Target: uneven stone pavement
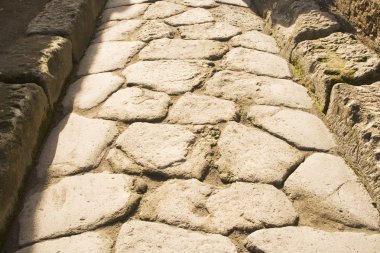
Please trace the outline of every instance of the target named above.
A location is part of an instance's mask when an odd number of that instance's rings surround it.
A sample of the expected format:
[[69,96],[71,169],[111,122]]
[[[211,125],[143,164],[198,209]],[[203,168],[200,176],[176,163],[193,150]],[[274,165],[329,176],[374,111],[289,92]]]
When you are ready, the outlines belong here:
[[42,252],[117,252],[209,253],[286,252],[349,252],[377,253],[380,248],[380,216],[369,195],[352,170],[338,154],[335,138],[323,122],[305,88],[292,80],[292,69],[282,57],[274,39],[263,32],[264,21],[255,14],[247,0],[108,0],[97,32],[78,68],[78,78],[68,89],[62,103],[63,113],[61,119],[51,131],[43,148],[33,176],[33,183],[23,204],[14,233],[17,240],[13,246],[17,253]]

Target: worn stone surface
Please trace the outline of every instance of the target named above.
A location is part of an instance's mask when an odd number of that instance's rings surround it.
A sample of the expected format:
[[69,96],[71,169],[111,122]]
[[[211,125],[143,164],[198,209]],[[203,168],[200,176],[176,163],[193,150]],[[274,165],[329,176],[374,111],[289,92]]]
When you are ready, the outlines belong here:
[[142,42],[108,41],[110,42],[105,42],[91,45],[87,50],[79,66],[77,74],[82,75],[98,73],[102,72],[111,71],[123,68],[126,63],[131,60],[131,59],[145,44]]
[[89,174],[64,178],[58,183],[49,187],[41,192],[38,192],[27,198],[19,217],[20,231],[19,244],[23,245],[44,239],[67,235],[93,229],[127,214],[131,211],[138,202],[140,197],[134,190],[135,184],[135,180],[129,176],[113,174],[100,173],[98,174]]
[[217,22],[215,23],[208,23],[195,25],[185,26],[179,28],[180,32],[182,38],[187,39],[211,40],[217,40],[224,41],[229,39],[241,33],[240,29],[225,22]]
[[144,24],[144,20],[122,20],[124,21],[120,21],[108,28],[100,31],[95,35],[95,40],[94,38],[93,42],[96,43],[107,41],[123,41],[128,40],[131,35],[132,34],[140,27]]
[[116,253],[127,252],[141,253],[160,252],[174,253],[178,252],[189,253],[207,253],[211,252],[220,253],[237,253],[237,250],[234,244],[227,238],[220,235],[200,233],[170,226],[164,224],[139,221],[129,221],[122,226],[115,248],[116,248]]
[[104,10],[103,14],[102,15],[102,22],[106,22],[114,20],[122,20],[133,19],[143,15],[147,8],[148,8],[149,4],[143,3],[141,4],[137,4],[126,6],[122,6],[108,9]]
[[141,121],[152,121],[161,119],[165,117],[169,108],[170,97],[164,93],[151,91],[135,87],[130,88],[124,88],[111,95],[102,106],[101,106],[97,115],[101,118],[128,122]]
[[[23,38],[15,42],[15,44],[0,54],[0,81],[8,83],[28,83],[32,82],[42,87],[46,94],[51,105],[55,104],[59,97],[64,83],[71,71],[72,67],[72,49],[71,42],[67,39],[56,36],[42,36],[36,35]],[[60,66],[59,68],[51,66]]]
[[258,30],[263,30],[265,25],[263,19],[258,16],[254,13],[253,13],[251,9],[234,6],[226,5],[221,5],[217,7],[210,10],[216,22],[226,22],[234,26],[239,27],[243,31]]
[[250,31],[235,37],[231,40],[232,45],[236,47],[241,47],[263,51],[276,54],[277,53],[279,53],[279,49],[276,42],[274,38],[261,32],[257,31]]
[[272,78],[263,76],[258,76],[242,72],[226,71],[221,71],[216,73],[213,77],[206,82],[205,93],[213,96],[220,97],[237,102],[245,102],[258,104],[283,106],[306,109],[311,109],[313,105],[310,97],[308,96],[306,88],[289,80]]
[[335,140],[329,130],[318,117],[309,113],[297,110],[271,106],[257,105],[259,106],[252,106],[248,113],[248,117],[253,123],[261,128],[263,128],[277,136],[283,138],[289,142],[302,149],[321,150],[327,151],[336,146]]
[[214,0],[167,0],[168,2],[172,2],[184,5],[191,7],[206,7],[204,8],[215,7],[216,5],[216,4]]
[[165,1],[158,1],[151,5],[144,14],[144,19],[161,19],[173,16],[174,15],[184,12],[186,9],[186,7],[182,5]]
[[302,153],[289,145],[285,142],[270,135],[256,128],[247,127],[231,121],[224,129],[218,142],[220,157],[216,163],[222,179],[226,181],[242,181],[279,184],[285,179],[294,168],[297,165],[302,161],[303,157]]
[[30,246],[17,251],[16,253],[25,253],[36,252],[41,253],[64,252],[76,252],[79,248],[84,253],[111,253],[112,251],[113,240],[106,235],[102,233],[98,232],[87,232],[82,234],[45,241]]
[[[338,84],[334,86],[332,93],[330,105],[327,115],[327,121],[332,129],[335,133],[343,151],[344,156],[363,182],[376,203],[379,210],[380,208],[380,182],[378,179],[380,176],[380,144],[379,140],[380,132],[379,128],[380,122],[380,82],[369,85],[359,86],[353,86],[346,84]],[[355,145],[347,145],[347,143],[355,143]]]
[[9,224],[11,218],[15,213],[14,209],[18,200],[21,187],[24,178],[33,163],[34,153],[38,147],[38,141],[41,139],[43,131],[46,127],[46,120],[49,107],[47,98],[42,88],[35,84],[10,84],[0,83],[0,201],[1,205],[0,212],[0,239],[5,234],[7,225]]
[[148,3],[154,1],[152,0],[108,0],[105,6],[106,9],[111,8],[113,8],[123,6],[127,6],[137,4]]
[[377,252],[380,245],[380,236],[377,234],[371,234],[347,232],[327,232],[307,227],[286,227],[282,228],[274,228],[257,231],[251,234],[246,240],[246,247],[252,252],[264,252],[268,253],[285,252],[313,252],[320,253],[324,252],[345,253],[354,253],[358,252],[369,253],[373,253]]
[[96,74],[85,76],[81,78],[69,86],[65,97],[62,102],[64,107],[65,111],[70,111],[74,109],[87,110],[92,108],[98,105],[105,100],[112,93],[121,87],[124,83],[124,78],[116,74],[112,73],[100,73]]
[[259,184],[237,183],[233,184],[226,188],[221,188],[209,185],[194,179],[185,181],[175,180],[167,181],[143,200],[140,211],[140,215],[143,219],[154,220],[194,230],[195,229],[213,233],[227,234],[233,230],[239,230],[250,231],[268,226],[274,227],[294,224],[297,218],[297,215],[294,210],[291,203],[286,197],[284,193],[269,185]]
[[196,95],[189,93],[185,93],[171,108],[167,119],[169,123],[190,124],[216,124],[222,122],[233,120],[236,118],[237,114],[236,108],[233,102],[217,98],[210,96],[200,95]]
[[156,39],[167,38],[174,38],[175,34],[175,29],[170,26],[169,26],[162,22],[158,21],[149,21],[137,32],[136,37],[139,40],[146,42]]
[[276,55],[265,52],[243,48],[238,47],[233,49],[228,52],[224,59],[224,63],[229,70],[242,71],[248,72],[254,74],[261,75],[265,75],[278,78],[287,78],[291,77],[288,64],[286,60]]
[[223,56],[228,50],[227,46],[219,42],[208,40],[198,40],[164,39],[161,39],[153,41],[140,52],[139,58],[143,60],[160,60],[167,59],[171,60],[202,59],[212,60],[217,59]]
[[352,227],[363,227],[371,229],[378,230],[380,221],[378,212],[372,204],[372,201],[365,189],[351,169],[347,166],[342,158],[327,154],[319,153],[315,153],[307,158],[287,180],[284,187],[285,192],[294,200],[295,206],[301,215],[301,217],[314,223],[321,223],[321,220],[326,219]]
[[167,20],[164,21],[173,26],[189,25],[205,23],[214,21],[214,20],[211,14],[208,10],[201,8],[195,8],[187,11],[183,13],[166,19]]
[[216,2],[228,4],[240,6],[245,7],[251,7],[252,3],[251,4],[251,0],[216,0]]
[[316,40],[305,41],[300,43],[293,52],[292,57],[292,61],[296,63],[303,75],[305,80],[311,85],[311,89],[316,95],[322,107],[327,110],[328,103],[331,91],[333,85],[340,82],[345,82],[351,84],[357,84],[361,82],[368,83],[371,79],[379,77],[380,63],[380,59],[378,55],[355,39],[352,35],[341,33],[335,33],[327,37]]
[[127,67],[123,72],[123,73],[127,80],[128,85],[139,85],[151,89],[165,92],[169,94],[178,94],[190,91],[202,82],[210,71],[209,66],[206,62],[184,61],[177,61],[169,60],[167,61],[141,61]]
[[91,119],[72,113],[62,120],[50,133],[42,151],[37,167],[39,178],[46,175],[53,176],[59,176],[70,175],[93,169],[98,165],[102,157],[105,148],[112,142],[113,138],[117,135],[118,131],[114,122],[97,119]]

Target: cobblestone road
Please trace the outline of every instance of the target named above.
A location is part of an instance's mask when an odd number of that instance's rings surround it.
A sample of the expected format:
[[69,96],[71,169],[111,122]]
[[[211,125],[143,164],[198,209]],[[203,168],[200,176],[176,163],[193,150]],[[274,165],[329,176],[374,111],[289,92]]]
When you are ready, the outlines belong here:
[[18,253],[85,252],[93,253],[124,252],[136,253],[151,252],[177,253],[292,252],[376,253],[380,250],[379,214],[368,194],[351,169],[338,154],[334,137],[320,118],[306,89],[292,80],[292,72],[286,61],[278,55],[279,50],[274,39],[264,33],[264,23],[243,0],[170,0],[153,2],[141,0],[109,0],[96,34],[78,68],[78,80],[69,86],[62,103],[64,115],[48,136],[35,171],[35,184],[27,196],[18,219]]

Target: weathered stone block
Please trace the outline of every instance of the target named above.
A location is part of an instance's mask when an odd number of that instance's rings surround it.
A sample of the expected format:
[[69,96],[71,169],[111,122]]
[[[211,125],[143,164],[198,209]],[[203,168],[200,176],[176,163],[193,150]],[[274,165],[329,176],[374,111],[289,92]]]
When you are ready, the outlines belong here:
[[13,211],[13,209],[18,199],[18,193],[28,168],[32,165],[32,157],[43,127],[48,109],[48,104],[47,99],[42,88],[34,84],[8,84],[0,83],[0,207],[0,238],[5,231],[6,226]]
[[71,42],[64,38],[56,36],[43,36],[37,35],[20,39],[15,44],[0,55],[0,80],[9,83],[25,83],[32,82],[37,84],[44,89],[50,103],[52,105],[56,102],[61,93],[62,88],[66,79],[70,73],[72,68],[72,49]]
[[[327,115],[328,122],[331,128],[336,134],[339,140],[343,145],[341,147],[346,159],[350,164],[362,180],[370,194],[376,203],[379,210],[380,208],[380,81],[371,85],[357,86],[353,86],[346,84],[338,84],[334,86],[332,93],[330,105]],[[354,145],[344,145],[349,143]]]

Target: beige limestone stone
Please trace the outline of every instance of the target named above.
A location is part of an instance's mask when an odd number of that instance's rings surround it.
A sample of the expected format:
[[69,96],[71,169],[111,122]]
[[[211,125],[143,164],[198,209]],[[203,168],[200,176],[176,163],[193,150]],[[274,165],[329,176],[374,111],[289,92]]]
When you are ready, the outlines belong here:
[[151,5],[144,14],[144,19],[160,19],[167,18],[180,13],[184,12],[186,9],[186,7],[182,5],[165,1],[158,1]]
[[245,7],[251,7],[252,3],[251,4],[251,0],[217,0],[215,1],[219,3],[235,5]]
[[137,166],[132,159],[131,159],[121,150],[117,148],[112,148],[108,153],[106,159],[109,163],[115,173],[123,173],[128,172],[132,168]]
[[165,22],[166,22],[170,25],[174,26],[191,25],[205,23],[214,21],[214,20],[211,14],[208,10],[201,8],[194,8],[175,16],[166,19]]
[[95,43],[103,42],[108,41],[124,41],[128,40],[131,35],[132,34],[140,27],[144,24],[144,20],[122,20],[124,21],[120,21],[106,29],[100,31],[95,35],[95,39],[92,41]]
[[176,32],[175,29],[170,26],[169,26],[162,22],[153,20],[149,21],[137,32],[136,37],[139,40],[146,42],[148,42],[155,39],[168,38],[174,38]]
[[261,32],[257,31],[250,31],[240,35],[233,38],[232,38],[231,42],[233,46],[237,47],[241,47],[263,51],[276,54],[279,53],[279,49],[276,42],[274,38]]
[[150,4],[143,3],[141,4],[137,4],[126,6],[121,6],[113,8],[107,9],[103,12],[102,18],[102,22],[106,22],[114,20],[122,20],[133,19],[138,17],[144,14],[149,5]]
[[184,5],[191,7],[203,7],[205,8],[214,7],[217,5],[214,0],[167,0],[167,1],[176,3]]
[[131,5],[144,3],[151,2],[153,1],[151,0],[108,0],[105,7],[106,9],[109,8],[113,8],[123,6],[127,6]]
[[182,38],[187,39],[213,40],[217,40],[224,41],[229,39],[232,37],[237,35],[241,33],[240,29],[225,22],[218,22],[214,23],[209,23],[185,26],[179,28],[180,32]]

